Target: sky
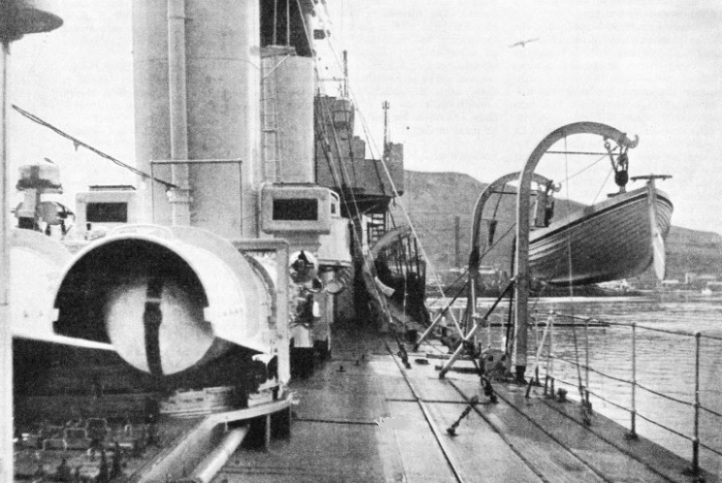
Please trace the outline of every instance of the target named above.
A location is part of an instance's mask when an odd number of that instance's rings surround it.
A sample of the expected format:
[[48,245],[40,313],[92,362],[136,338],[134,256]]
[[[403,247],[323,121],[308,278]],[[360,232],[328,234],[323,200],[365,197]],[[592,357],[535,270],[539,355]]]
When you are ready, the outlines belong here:
[[[548,133],[563,125],[580,121],[603,122],[640,139],[639,146],[630,152],[630,175],[669,174],[674,177],[659,184],[675,202],[674,225],[722,233],[722,198],[717,191],[722,182],[722,137],[717,133],[722,120],[722,5],[714,1],[557,0],[553,2],[473,0],[326,0],[326,9],[316,17],[331,29],[331,41],[337,57],[344,48],[349,52],[350,87],[377,154],[383,138],[383,101],[390,102],[390,140],[404,144],[406,169],[421,171],[453,171],[465,173],[485,182],[522,169],[531,151]],[[133,163],[133,132],[130,0],[66,0],[57,2],[66,24],[54,33],[31,35],[12,45],[9,100],[104,151]],[[47,156],[60,164],[67,193],[92,183],[134,181],[122,170],[10,112],[10,153],[15,166]],[[565,185],[558,195],[589,203],[614,190],[607,178],[611,166],[606,158],[557,156],[545,158],[536,171]],[[568,149],[603,150],[599,140],[569,139]],[[336,64],[330,50],[318,49],[321,63]],[[566,178],[596,161],[601,161],[567,183]],[[539,39],[520,47],[511,45],[527,39]]]

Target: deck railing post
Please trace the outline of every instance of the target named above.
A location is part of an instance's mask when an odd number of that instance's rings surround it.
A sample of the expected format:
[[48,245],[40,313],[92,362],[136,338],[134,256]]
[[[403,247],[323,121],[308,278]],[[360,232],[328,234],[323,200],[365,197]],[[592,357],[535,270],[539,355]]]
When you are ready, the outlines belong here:
[[[587,395],[586,396],[587,402],[586,400],[588,406],[589,400],[588,390],[590,386],[589,373],[590,375],[589,360],[589,342],[588,331],[589,319],[588,316],[585,320],[585,374]],[[574,323],[574,321],[571,322]]]
[[631,394],[631,409],[630,413],[631,419],[630,438],[637,438],[636,427],[636,387],[637,383],[636,374],[636,322],[632,322],[631,326],[632,328],[632,371]]
[[698,330],[695,334],[695,391],[694,395],[695,399],[694,406],[694,434],[692,442],[693,448],[692,473],[697,474],[699,471],[699,447],[700,443],[699,438],[699,423],[700,401],[700,350],[701,334]]
[[550,324],[549,331],[549,354],[548,358],[549,364],[547,371],[554,379],[554,324],[555,320],[553,311],[551,311],[546,324]]

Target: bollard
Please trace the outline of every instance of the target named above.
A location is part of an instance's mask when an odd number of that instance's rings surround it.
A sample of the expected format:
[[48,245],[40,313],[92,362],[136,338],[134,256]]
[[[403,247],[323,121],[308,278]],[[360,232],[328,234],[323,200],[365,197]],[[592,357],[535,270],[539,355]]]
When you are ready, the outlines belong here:
[[527,388],[525,394],[525,398],[528,399],[530,398],[530,394],[532,386],[534,381],[533,377],[532,377],[527,385]]
[[591,404],[589,400],[589,392],[587,388],[583,388],[582,391],[583,397],[581,403],[581,411],[582,421],[585,426],[591,426],[592,422],[592,417]]
[[550,396],[553,398],[555,394],[555,380],[552,376],[551,381],[551,387]]

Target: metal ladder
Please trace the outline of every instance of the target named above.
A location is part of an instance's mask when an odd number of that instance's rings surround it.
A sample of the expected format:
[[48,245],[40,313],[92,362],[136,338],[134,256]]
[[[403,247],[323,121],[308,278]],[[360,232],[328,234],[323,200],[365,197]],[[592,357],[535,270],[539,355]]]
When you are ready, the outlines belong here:
[[262,112],[262,149],[263,169],[264,179],[273,182],[277,182],[280,178],[280,165],[279,161],[280,147],[280,138],[278,130],[277,80],[273,72],[276,67],[276,62],[272,62],[277,58],[275,55],[267,58],[265,62],[262,62],[262,85],[261,102],[263,107]]

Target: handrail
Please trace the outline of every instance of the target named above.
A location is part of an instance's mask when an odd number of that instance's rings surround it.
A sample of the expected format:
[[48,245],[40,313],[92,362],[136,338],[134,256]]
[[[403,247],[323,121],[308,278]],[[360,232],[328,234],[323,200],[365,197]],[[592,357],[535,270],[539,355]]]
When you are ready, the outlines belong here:
[[[590,321],[598,321],[614,327],[625,327],[631,329],[631,379],[612,375],[591,367],[589,361],[589,340],[587,335],[584,339],[585,347],[576,350],[586,350],[585,363],[569,359],[555,354],[552,339],[548,343],[548,350],[540,352],[542,356],[547,358],[546,375],[552,382],[556,381],[577,388],[584,383],[587,387],[580,388],[586,403],[590,395],[630,414],[630,437],[636,438],[636,416],[664,430],[692,443],[692,472],[696,474],[700,471],[699,460],[700,447],[722,457],[722,449],[714,448],[700,440],[700,412],[703,411],[722,420],[722,413],[703,405],[700,399],[700,372],[701,340],[722,341],[722,337],[694,332],[666,329],[638,324],[634,322],[620,322],[560,313],[551,311],[548,322],[552,327],[556,325],[554,317],[585,321],[585,330],[588,331]],[[653,332],[694,339],[694,382],[692,394],[694,400],[686,400],[656,390],[637,382],[637,330]],[[694,409],[694,416],[691,434],[685,434],[637,411],[636,392],[637,388],[655,396]],[[630,408],[609,399],[590,389],[589,372],[599,375],[600,377],[628,385],[631,390]],[[586,381],[570,382],[555,376],[552,362],[556,360],[587,371]],[[542,339],[541,349],[545,343]]]
[[720,418],[722,418],[722,414],[715,411],[711,409],[707,408],[703,406],[700,406],[700,410],[701,409],[711,414]]
[[597,398],[610,404],[617,407],[618,408],[623,410],[630,411],[630,410],[622,405],[604,397],[594,391],[588,389],[589,394],[593,395]]
[[689,441],[693,441],[693,438],[682,433],[672,428],[668,427],[641,414],[637,411],[637,416],[652,424],[668,431],[680,437]]
[[614,376],[609,375],[593,368],[587,366],[565,358],[557,356],[550,356],[557,360],[558,360],[586,369],[603,376],[609,379],[619,382],[631,384],[632,381]]
[[694,402],[685,401],[659,392],[651,389],[640,384],[636,383],[637,387],[657,396],[676,402],[680,404],[692,407],[694,406]]
[[[586,365],[578,363],[575,361],[557,356],[552,356],[554,359],[562,361],[600,375],[608,379],[623,383],[632,384],[634,381],[610,375]],[[678,403],[683,405],[694,406],[693,402],[683,400],[664,394],[638,383],[635,383],[637,387],[658,396]],[[715,413],[711,410],[708,411],[721,417],[722,415]]]
[[[688,441],[692,442],[694,438],[677,431],[647,417],[641,414],[637,413],[640,418],[656,426],[666,430]],[[585,388],[586,391],[598,399],[614,406],[621,410],[631,412],[631,410],[623,405],[609,399],[594,391]],[[700,446],[722,457],[722,451],[716,449],[700,442]],[[557,377],[554,381],[576,388],[578,384]],[[722,418],[722,414],[714,413],[714,414]],[[563,361],[567,362],[569,361],[565,360]]]

